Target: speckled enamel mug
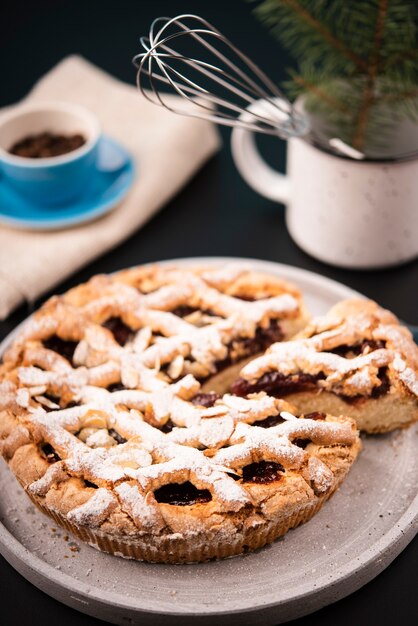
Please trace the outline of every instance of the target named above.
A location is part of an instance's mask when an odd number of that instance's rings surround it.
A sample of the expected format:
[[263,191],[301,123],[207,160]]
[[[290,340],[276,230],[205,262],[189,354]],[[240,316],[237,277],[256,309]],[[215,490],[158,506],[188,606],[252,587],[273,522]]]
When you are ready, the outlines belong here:
[[[258,152],[252,132],[237,127],[232,131],[231,144],[233,157],[242,176],[255,190],[269,199],[286,204],[286,222],[290,235],[303,250],[314,257],[329,264],[352,269],[366,269],[381,268],[401,264],[418,256],[418,158],[378,161],[358,160],[336,155],[312,144],[308,138],[291,138],[288,142],[287,175],[277,172],[267,165]],[[251,105],[251,111],[261,110],[266,103],[262,100]]]

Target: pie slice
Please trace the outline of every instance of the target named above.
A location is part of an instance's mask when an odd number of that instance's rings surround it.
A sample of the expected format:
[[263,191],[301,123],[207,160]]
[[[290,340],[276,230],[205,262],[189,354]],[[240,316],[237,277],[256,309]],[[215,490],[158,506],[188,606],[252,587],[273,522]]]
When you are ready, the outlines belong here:
[[418,419],[418,349],[408,329],[402,326],[394,315],[371,301],[355,299],[341,302],[331,309],[326,316],[316,318],[291,341],[272,345],[263,356],[254,359],[241,370],[240,376],[232,386],[233,393],[242,396],[262,391],[277,397],[283,397],[297,406],[300,411],[323,411],[337,415],[348,415],[355,419],[359,429],[369,433],[381,433],[408,426]]

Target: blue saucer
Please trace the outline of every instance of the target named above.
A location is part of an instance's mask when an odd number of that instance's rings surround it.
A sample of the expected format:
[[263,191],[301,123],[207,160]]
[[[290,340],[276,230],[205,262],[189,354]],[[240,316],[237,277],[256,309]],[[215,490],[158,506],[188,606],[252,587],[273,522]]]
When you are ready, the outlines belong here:
[[54,207],[46,207],[32,203],[29,199],[22,196],[17,192],[0,176],[0,223],[23,229],[49,230],[66,228],[93,220],[111,211],[125,196],[132,184],[134,177],[134,163],[132,157],[121,144],[107,136],[103,136],[100,141],[96,171],[82,196],[71,203]]

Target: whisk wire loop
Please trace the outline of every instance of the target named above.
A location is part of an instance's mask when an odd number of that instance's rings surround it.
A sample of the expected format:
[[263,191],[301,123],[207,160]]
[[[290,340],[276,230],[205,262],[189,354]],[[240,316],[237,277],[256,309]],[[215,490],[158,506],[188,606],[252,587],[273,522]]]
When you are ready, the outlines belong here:
[[[137,86],[145,98],[175,113],[203,119],[231,127],[237,126],[253,131],[282,137],[299,136],[307,132],[307,122],[293,107],[281,91],[264,73],[261,69],[217,29],[204,19],[191,13],[172,18],[162,17],[155,19],[151,25],[148,37],[141,37],[140,42],[144,51],[134,57],[133,61],[137,68]],[[173,49],[175,45],[191,39],[199,46],[200,53],[191,55]],[[165,92],[160,90],[161,85],[166,86],[188,103],[183,109],[178,100],[168,99]],[[263,109],[251,110],[251,105],[261,99],[266,101]],[[220,46],[227,47],[227,54],[219,50]],[[200,58],[203,52],[208,58]],[[144,84],[148,79],[147,88]]]

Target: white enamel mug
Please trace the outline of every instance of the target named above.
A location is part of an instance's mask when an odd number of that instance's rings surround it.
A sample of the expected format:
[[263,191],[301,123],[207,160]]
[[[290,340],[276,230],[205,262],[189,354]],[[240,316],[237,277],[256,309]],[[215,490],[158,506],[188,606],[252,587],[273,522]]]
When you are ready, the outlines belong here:
[[[307,253],[324,262],[341,267],[356,269],[381,268],[401,264],[418,256],[418,156],[409,159],[377,161],[352,159],[329,152],[309,142],[309,138],[290,138],[288,142],[286,175],[277,172],[264,161],[258,152],[252,132],[235,126],[231,138],[232,154],[238,169],[247,183],[263,196],[286,204],[286,224],[292,239]],[[265,111],[266,102],[260,99],[248,108],[255,113]]]

